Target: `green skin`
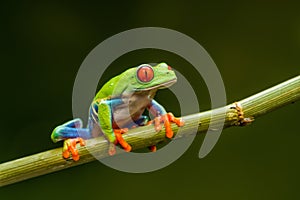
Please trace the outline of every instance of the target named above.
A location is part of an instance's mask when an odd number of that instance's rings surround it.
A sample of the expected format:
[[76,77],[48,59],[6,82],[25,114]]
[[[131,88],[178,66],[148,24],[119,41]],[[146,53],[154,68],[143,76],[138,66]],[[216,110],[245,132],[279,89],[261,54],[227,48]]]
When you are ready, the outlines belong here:
[[[95,97],[91,105],[88,128],[82,128],[82,123],[80,119],[75,119],[57,127],[53,130],[51,137],[54,142],[75,138],[82,138],[86,139],[98,136],[102,134],[112,143],[116,143],[116,137],[113,130],[117,129],[130,128],[137,125],[140,126],[146,124],[148,118],[142,115],[145,109],[148,109],[150,114],[154,117],[158,117],[166,114],[165,109],[153,99],[157,90],[159,89],[168,87],[176,82],[177,78],[174,71],[165,63],[161,63],[153,67],[146,65],[142,65],[138,67],[131,68],[119,75],[109,80],[100,90]],[[151,69],[151,70],[141,70],[139,75],[138,70],[144,66]],[[152,69],[153,73],[149,73]],[[142,81],[140,77],[144,78]]]

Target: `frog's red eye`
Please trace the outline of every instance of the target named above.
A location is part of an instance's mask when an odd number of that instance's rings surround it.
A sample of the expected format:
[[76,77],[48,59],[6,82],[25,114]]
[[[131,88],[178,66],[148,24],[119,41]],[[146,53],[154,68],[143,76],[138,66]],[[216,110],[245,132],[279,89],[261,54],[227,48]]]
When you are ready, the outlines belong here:
[[154,78],[154,73],[153,68],[149,65],[146,64],[139,66],[137,70],[137,76],[138,80],[144,83],[146,83],[150,81]]

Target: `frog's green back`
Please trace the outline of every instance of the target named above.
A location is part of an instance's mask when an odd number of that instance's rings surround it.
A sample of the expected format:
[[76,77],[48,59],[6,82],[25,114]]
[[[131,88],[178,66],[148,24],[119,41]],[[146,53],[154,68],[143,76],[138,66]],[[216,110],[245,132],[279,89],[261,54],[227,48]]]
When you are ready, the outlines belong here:
[[98,92],[94,99],[94,100],[97,99],[102,99],[111,97],[112,94],[115,89],[116,83],[118,83],[120,79],[122,74],[119,75],[112,78],[102,86],[102,87]]

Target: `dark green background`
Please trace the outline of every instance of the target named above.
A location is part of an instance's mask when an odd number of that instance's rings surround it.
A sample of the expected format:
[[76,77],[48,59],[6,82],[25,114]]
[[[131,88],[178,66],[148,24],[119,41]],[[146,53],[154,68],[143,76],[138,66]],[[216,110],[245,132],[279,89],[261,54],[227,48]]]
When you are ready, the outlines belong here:
[[[300,64],[299,56],[300,48],[300,21],[299,4],[286,1],[254,1],[250,3],[241,3],[237,1],[228,1],[221,3],[211,1],[194,3],[186,1],[157,2],[153,1],[125,2],[121,3],[116,1],[111,3],[98,1],[98,3],[20,3],[0,3],[1,37],[1,130],[0,163],[63,145],[53,144],[50,139],[50,133],[55,126],[71,118],[72,87],[77,71],[87,54],[97,45],[108,37],[131,28],[150,26],[164,27],[179,31],[198,41],[209,53],[217,65],[222,75],[227,92],[227,101],[231,102],[248,96],[299,74]],[[225,130],[212,152],[203,159],[198,159],[198,152],[204,136],[198,136],[193,144],[183,156],[171,165],[158,171],[142,174],[130,174],[117,171],[96,162],[36,178],[1,188],[0,199],[58,199],[62,198],[85,199],[211,199],[299,199],[300,160],[299,155],[300,150],[299,117],[300,104],[296,103],[259,118],[250,126],[242,128],[232,128]],[[131,66],[146,62],[158,62],[164,60],[189,77],[198,95],[201,109],[209,109],[209,97],[205,86],[200,76],[195,74],[187,62],[173,54],[156,50],[141,50],[124,55],[111,65],[100,84]],[[169,110],[178,112],[175,104],[169,103],[172,97],[168,91],[161,91],[156,98]]]

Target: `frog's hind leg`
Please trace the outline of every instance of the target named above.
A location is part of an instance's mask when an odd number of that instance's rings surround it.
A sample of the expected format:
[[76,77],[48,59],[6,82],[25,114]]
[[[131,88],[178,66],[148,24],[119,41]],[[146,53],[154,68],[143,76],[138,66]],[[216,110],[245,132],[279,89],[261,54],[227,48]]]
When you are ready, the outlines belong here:
[[78,138],[78,137],[86,139],[91,138],[91,135],[89,129],[85,128],[82,128],[82,123],[81,119],[77,118],[77,119],[72,120],[65,123],[61,125],[56,127],[53,131],[51,135],[51,138],[53,142],[57,142],[63,140],[73,138]]
[[83,123],[81,119],[80,118],[76,118],[74,119],[69,121],[61,125],[61,126],[65,127],[76,128],[81,128],[83,127]]
[[84,140],[81,138],[91,138],[91,134],[88,128],[82,128],[82,123],[81,119],[76,119],[72,120],[63,124],[59,126],[54,129],[51,135],[51,140],[52,138],[53,142],[57,142],[61,140],[64,140],[63,151],[63,156],[64,158],[68,158],[70,157],[70,153],[72,153],[72,157],[75,161],[79,160],[79,156],[78,152],[76,148],[77,143],[80,143],[81,146],[84,146],[85,144]]

